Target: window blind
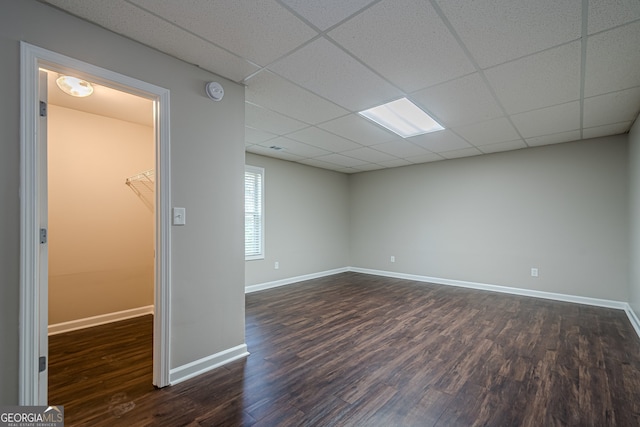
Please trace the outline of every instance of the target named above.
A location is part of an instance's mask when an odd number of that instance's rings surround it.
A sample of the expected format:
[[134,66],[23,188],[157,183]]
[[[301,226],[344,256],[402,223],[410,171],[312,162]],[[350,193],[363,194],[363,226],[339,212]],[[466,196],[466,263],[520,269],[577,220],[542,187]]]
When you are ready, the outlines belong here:
[[245,166],[245,260],[264,258],[264,226],[263,191],[264,169],[251,166]]

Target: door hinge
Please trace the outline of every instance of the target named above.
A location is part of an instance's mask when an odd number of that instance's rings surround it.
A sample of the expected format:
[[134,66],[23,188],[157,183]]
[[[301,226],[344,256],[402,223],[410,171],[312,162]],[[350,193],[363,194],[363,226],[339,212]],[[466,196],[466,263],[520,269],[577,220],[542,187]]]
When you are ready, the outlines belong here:
[[39,113],[40,117],[46,117],[47,115],[47,103],[43,101],[40,101],[39,104]]
[[47,243],[47,229],[45,228],[41,228],[40,231],[39,236],[40,234],[40,244],[44,244]]
[[40,356],[39,359],[39,372],[42,372],[46,370],[47,365],[46,356]]

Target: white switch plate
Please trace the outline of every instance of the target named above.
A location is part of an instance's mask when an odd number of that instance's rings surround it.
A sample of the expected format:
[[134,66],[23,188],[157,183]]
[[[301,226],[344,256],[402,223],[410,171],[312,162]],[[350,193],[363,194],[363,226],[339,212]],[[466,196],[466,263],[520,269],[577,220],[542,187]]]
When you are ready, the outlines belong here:
[[531,268],[531,277],[538,277],[538,268]]
[[274,269],[277,269],[275,270],[279,269],[279,262],[277,261],[275,261],[274,265]]
[[391,256],[390,258],[390,262],[393,263],[395,263],[395,256]]
[[173,210],[173,225],[185,225],[186,223],[186,209],[181,207],[174,207]]

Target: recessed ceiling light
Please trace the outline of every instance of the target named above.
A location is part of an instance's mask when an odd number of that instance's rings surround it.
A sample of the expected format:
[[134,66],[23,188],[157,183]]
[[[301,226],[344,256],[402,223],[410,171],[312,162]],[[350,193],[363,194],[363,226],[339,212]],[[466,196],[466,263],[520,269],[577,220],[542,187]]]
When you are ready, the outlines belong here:
[[406,98],[402,98],[364,111],[359,112],[359,114],[405,138],[441,130],[445,129],[425,112]]
[[56,80],[56,83],[61,90],[66,93],[72,96],[77,97],[86,97],[92,94],[94,90],[92,84],[84,80],[75,77],[63,75]]

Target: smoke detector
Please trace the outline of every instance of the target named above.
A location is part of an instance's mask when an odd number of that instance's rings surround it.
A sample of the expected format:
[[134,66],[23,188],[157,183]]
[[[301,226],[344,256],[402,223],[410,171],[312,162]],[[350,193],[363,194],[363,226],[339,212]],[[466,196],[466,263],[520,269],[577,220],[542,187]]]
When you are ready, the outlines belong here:
[[217,82],[208,82],[205,88],[207,96],[211,99],[215,101],[221,101],[224,95],[224,90],[222,86]]

